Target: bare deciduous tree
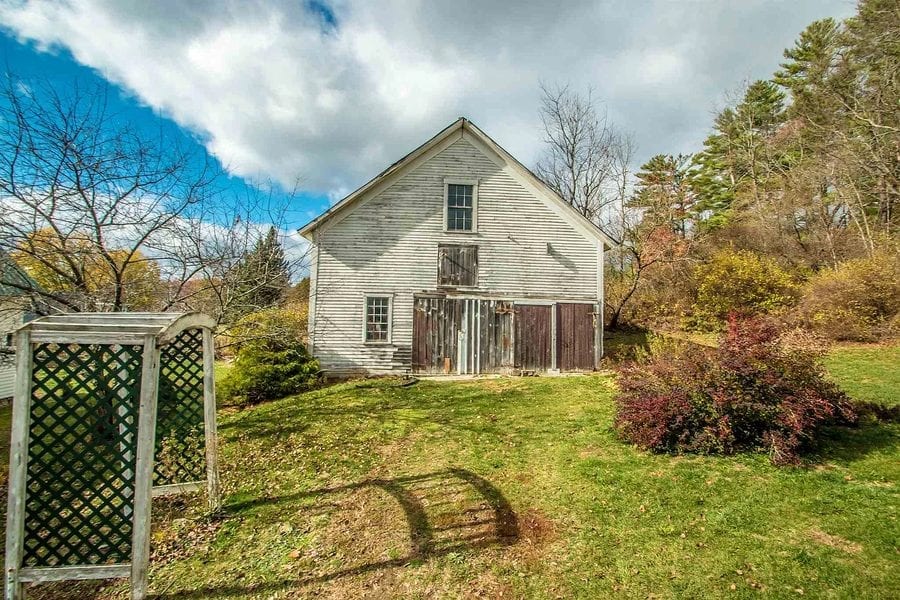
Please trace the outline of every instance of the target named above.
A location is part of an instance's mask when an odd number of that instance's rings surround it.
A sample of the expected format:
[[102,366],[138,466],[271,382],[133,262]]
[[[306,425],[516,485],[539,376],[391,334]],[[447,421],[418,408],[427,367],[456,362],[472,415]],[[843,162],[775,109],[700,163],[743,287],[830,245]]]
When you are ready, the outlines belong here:
[[39,300],[48,310],[91,311],[202,309],[224,320],[231,304],[248,302],[240,297],[277,281],[279,285],[302,269],[303,253],[294,251],[281,273],[235,268],[273,225],[283,239],[289,201],[276,201],[274,195],[253,191],[246,197],[234,197],[219,186],[219,168],[207,154],[188,151],[164,136],[137,129],[108,109],[106,88],[75,89],[63,95],[48,84],[37,91],[8,76],[0,97],[0,247],[35,279],[2,282],[25,295]]
[[590,89],[585,95],[580,95],[567,86],[550,87],[542,84],[541,116],[546,148],[535,169],[538,176],[585,217],[598,224],[603,218],[603,213],[614,201],[617,195],[617,181],[621,171],[617,156],[628,141],[609,121],[605,113],[599,109]]

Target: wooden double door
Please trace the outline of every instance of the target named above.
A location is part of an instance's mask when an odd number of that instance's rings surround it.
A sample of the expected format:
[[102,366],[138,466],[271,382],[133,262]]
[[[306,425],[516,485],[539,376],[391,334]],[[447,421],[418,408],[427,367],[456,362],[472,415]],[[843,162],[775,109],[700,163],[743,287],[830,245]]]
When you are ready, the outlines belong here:
[[585,303],[533,303],[486,299],[463,299],[434,296],[418,296],[414,303],[412,366],[416,373],[511,373],[521,371],[544,371],[557,368],[563,371],[592,370],[595,365],[595,341],[596,323],[594,305]]

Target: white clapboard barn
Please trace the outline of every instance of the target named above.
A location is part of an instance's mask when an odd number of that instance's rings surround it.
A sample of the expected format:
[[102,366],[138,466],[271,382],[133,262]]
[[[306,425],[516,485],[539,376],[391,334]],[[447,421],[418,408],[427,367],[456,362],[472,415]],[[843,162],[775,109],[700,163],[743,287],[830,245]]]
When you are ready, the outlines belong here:
[[311,348],[328,376],[394,373],[500,373],[592,370],[602,355],[603,255],[611,240],[470,121],[461,118],[299,230],[312,244],[309,325]]

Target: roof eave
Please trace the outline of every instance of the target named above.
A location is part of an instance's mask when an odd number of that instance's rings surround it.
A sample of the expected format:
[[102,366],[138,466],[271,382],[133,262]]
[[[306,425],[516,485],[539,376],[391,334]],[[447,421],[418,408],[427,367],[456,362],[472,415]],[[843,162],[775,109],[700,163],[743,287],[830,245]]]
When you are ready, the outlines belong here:
[[346,208],[353,204],[355,200],[363,196],[371,189],[389,177],[398,172],[406,165],[412,162],[420,156],[426,153],[456,131],[462,130],[466,121],[465,117],[461,117],[439,132],[430,139],[391,165],[353,192],[336,203],[325,212],[297,230],[300,235],[311,241],[313,232]]

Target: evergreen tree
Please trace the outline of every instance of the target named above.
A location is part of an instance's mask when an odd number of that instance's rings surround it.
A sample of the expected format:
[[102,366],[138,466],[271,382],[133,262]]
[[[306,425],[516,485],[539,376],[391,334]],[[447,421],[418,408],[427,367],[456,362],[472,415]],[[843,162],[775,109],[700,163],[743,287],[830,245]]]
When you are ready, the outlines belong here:
[[232,300],[230,304],[229,316],[233,319],[252,312],[277,305],[289,284],[290,278],[283,248],[280,242],[275,228],[271,227],[265,236],[259,239],[252,250],[245,255],[232,271],[233,285]]
[[826,116],[823,110],[823,96],[827,94],[828,88],[832,86],[839,59],[837,54],[840,30],[838,25],[834,19],[829,18],[813,22],[803,31],[793,47],[784,51],[785,62],[781,63],[781,69],[774,74],[773,81],[790,92],[792,99],[792,103],[788,111],[791,116],[801,116],[808,115],[810,111]]
[[708,225],[721,225],[728,220],[730,211],[738,196],[744,192],[749,201],[759,203],[764,195],[766,181],[772,172],[781,169],[784,157],[772,151],[770,140],[785,120],[785,95],[773,82],[759,80],[748,87],[741,102],[720,112],[714,121],[714,132],[704,141],[704,150],[693,157],[691,183],[697,195],[698,210],[706,212]]
[[688,180],[688,168],[691,157],[687,155],[656,155],[644,164],[636,175],[638,181],[635,195],[629,200],[629,206],[644,210],[643,218],[657,225],[667,224],[680,238],[685,238],[688,234],[693,205],[693,196]]

